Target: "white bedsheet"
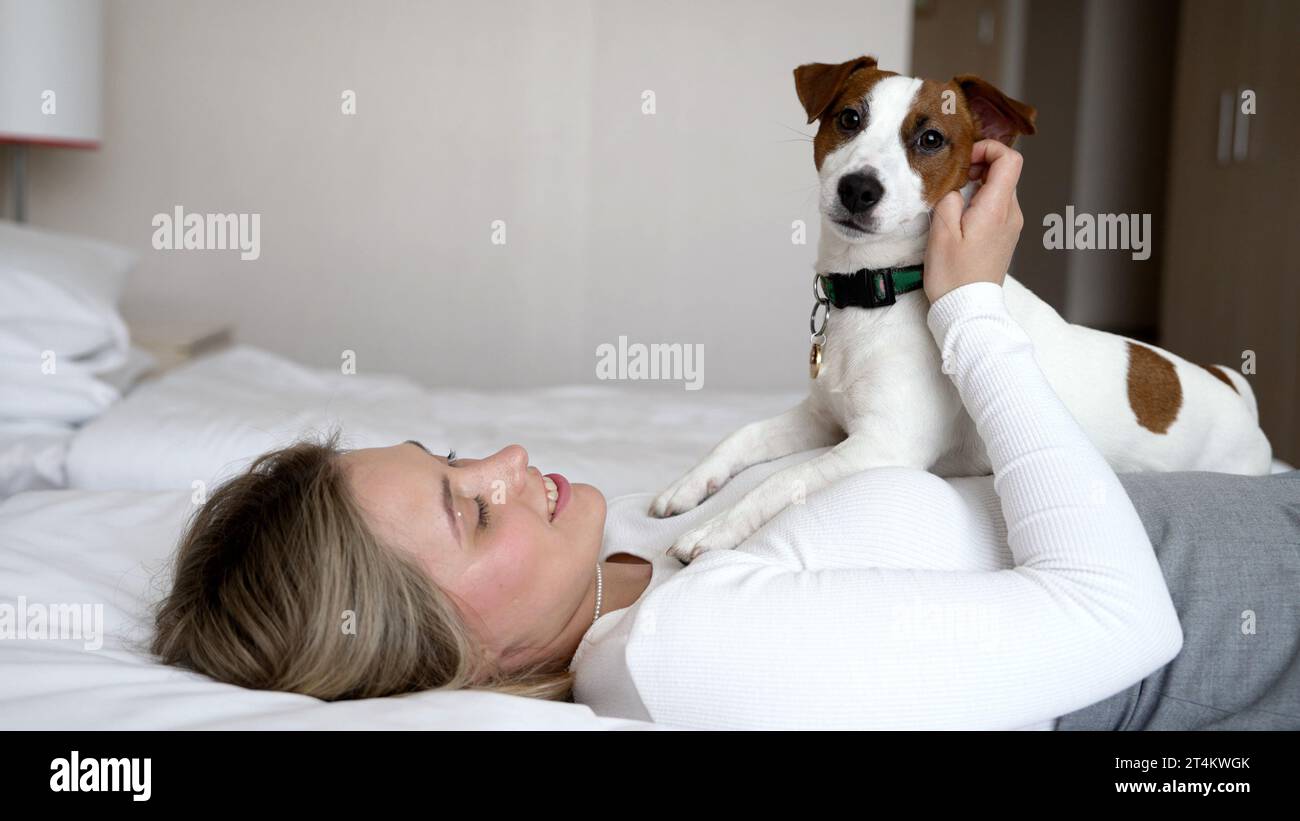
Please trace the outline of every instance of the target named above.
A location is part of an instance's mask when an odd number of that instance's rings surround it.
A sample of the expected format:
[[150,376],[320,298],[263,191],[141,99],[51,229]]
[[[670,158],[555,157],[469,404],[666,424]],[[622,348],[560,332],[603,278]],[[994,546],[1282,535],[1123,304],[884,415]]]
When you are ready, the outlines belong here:
[[500,392],[423,388],[403,378],[308,369],[257,348],[237,347],[196,362],[143,385],[79,431],[70,448],[67,468],[70,487],[88,489],[189,489],[197,479],[210,484],[239,470],[253,457],[308,432],[341,427],[347,446],[364,447],[417,439],[436,452],[455,448],[461,456],[485,456],[510,443],[523,444],[536,467],[599,487],[607,496],[659,490],[687,470],[724,436],[748,422],[783,411],[800,400],[801,392],[743,393],[673,390],[641,384],[606,384]]
[[65,485],[65,461],[67,449],[73,434],[73,428],[62,423],[30,420],[26,421],[0,421],[0,500],[24,490],[38,490],[60,488]]
[[23,493],[0,504],[0,608],[17,608],[21,600],[28,613],[60,604],[102,605],[104,631],[100,649],[89,631],[79,639],[19,638],[0,632],[0,729],[147,729],[198,728],[355,729],[656,729],[653,724],[598,717],[586,706],[481,692],[426,692],[400,697],[329,703],[294,694],[247,690],[153,662],[141,649],[147,644],[151,604],[167,585],[163,567],[190,508],[189,493],[87,492],[66,490]]

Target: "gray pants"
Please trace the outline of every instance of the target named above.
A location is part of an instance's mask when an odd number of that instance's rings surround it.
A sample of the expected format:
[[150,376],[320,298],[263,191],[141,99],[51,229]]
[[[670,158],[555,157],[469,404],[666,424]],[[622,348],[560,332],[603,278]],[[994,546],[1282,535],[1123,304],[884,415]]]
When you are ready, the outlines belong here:
[[1060,718],[1058,730],[1300,730],[1300,474],[1299,470],[1270,476],[1247,477],[1199,472],[1119,475],[1153,543],[1184,631],[1184,647],[1175,659],[1140,682],[1100,702]]

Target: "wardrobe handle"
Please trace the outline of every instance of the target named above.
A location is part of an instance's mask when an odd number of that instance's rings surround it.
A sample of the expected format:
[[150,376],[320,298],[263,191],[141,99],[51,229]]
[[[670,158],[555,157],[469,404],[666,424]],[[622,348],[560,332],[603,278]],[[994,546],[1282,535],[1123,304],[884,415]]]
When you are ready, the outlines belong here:
[[1233,101],[1235,125],[1234,129],[1232,158],[1234,162],[1241,162],[1247,159],[1249,144],[1249,122],[1250,116],[1243,111],[1241,95],[1244,89],[1240,89]]
[[1233,107],[1233,100],[1232,91],[1224,90],[1220,93],[1217,149],[1216,154],[1219,166],[1227,166],[1231,161],[1231,144],[1233,140],[1233,117],[1232,113]]

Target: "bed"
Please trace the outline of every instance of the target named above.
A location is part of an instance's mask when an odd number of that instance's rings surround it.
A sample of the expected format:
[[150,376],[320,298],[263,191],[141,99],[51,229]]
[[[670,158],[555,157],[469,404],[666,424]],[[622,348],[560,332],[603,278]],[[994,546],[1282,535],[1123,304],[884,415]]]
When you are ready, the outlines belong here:
[[86,649],[101,639],[0,640],[0,728],[148,729],[153,728],[660,729],[656,725],[597,716],[588,707],[489,693],[425,693],[395,698],[329,703],[291,694],[250,691],[157,664],[146,653],[151,605],[166,590],[165,564],[192,506],[196,481],[211,487],[262,452],[304,434],[339,428],[350,446],[384,445],[410,438],[472,456],[517,441],[529,449],[531,462],[600,487],[609,496],[654,489],[672,480],[727,432],[760,415],[777,412],[798,400],[796,393],[665,392],[624,385],[557,388],[507,392],[426,389],[400,377],[349,375],[304,367],[254,347],[234,347],[140,384],[72,435],[57,431],[46,468],[61,461],[68,489],[24,491],[0,504],[0,608],[38,609],[61,604],[102,605],[102,647]]

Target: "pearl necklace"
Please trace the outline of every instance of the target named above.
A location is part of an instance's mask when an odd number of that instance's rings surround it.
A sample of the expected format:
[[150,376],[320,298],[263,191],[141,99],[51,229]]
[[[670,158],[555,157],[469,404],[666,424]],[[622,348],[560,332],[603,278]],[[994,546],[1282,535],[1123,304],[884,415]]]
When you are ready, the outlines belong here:
[[602,604],[603,586],[603,575],[600,563],[596,563],[597,579],[597,586],[596,595],[595,614],[593,620],[593,624],[599,619]]

